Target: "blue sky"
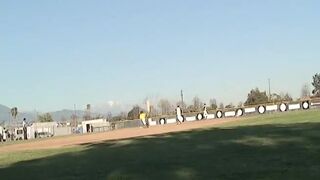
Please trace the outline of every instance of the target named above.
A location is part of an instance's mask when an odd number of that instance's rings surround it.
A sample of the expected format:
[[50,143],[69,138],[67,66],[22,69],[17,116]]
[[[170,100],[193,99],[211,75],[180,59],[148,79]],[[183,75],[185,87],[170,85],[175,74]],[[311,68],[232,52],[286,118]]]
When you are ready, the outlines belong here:
[[0,5],[0,74],[1,80],[0,103],[9,106],[17,106],[24,110],[32,110],[49,111],[70,108],[75,104],[81,109],[88,103],[104,108],[116,101],[118,107],[126,107],[143,101],[147,96],[155,100],[164,97],[177,102],[181,88],[185,93],[185,97],[188,102],[196,95],[205,101],[213,97],[220,102],[236,104],[240,101],[244,101],[250,89],[258,87],[264,91],[267,87],[267,79],[271,78],[273,92],[288,92],[295,97],[299,96],[303,84],[311,82],[311,76],[320,71],[320,22],[320,1],[288,0],[268,0],[264,1],[244,0],[205,1],[197,0],[163,0],[159,1],[133,0],[89,0],[5,1],[1,0]]

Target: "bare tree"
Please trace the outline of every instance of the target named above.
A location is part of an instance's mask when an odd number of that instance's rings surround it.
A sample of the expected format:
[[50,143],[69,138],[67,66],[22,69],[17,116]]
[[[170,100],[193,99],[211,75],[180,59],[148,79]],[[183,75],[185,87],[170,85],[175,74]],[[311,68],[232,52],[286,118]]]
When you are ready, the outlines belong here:
[[152,117],[153,117],[158,115],[158,111],[157,108],[152,105],[150,106],[150,110],[149,114],[150,112],[149,116]]
[[301,98],[306,98],[310,97],[311,93],[310,95],[311,90],[310,92],[310,87],[307,83],[303,85],[301,91]]
[[201,101],[199,97],[195,96],[192,101],[193,102],[193,106],[195,111],[199,111],[201,109],[202,105]]
[[281,99],[281,101],[293,101],[293,99],[289,93],[280,93]]
[[112,113],[110,112],[108,112],[106,117],[107,121],[111,121],[113,116],[112,117]]
[[276,93],[273,93],[271,96],[270,101],[273,103],[281,102],[281,98],[282,99],[280,95]]
[[234,103],[229,103],[231,104],[225,105],[227,106],[224,108],[229,109],[236,107],[232,104]]
[[[70,124],[72,127],[76,127],[78,123],[77,122],[78,116],[76,114],[72,114],[71,116],[71,120]],[[38,117],[38,119],[39,119],[39,118]]]
[[120,112],[119,117],[120,115],[121,120],[126,120],[127,118],[127,114],[129,113],[125,112]]
[[183,109],[187,109],[187,104],[185,102],[179,101],[177,104],[177,106],[179,106]]
[[161,99],[158,104],[158,108],[159,107],[161,111],[161,115],[165,115],[170,113],[171,109],[171,107],[172,107],[170,102],[166,99]]
[[210,99],[210,108],[214,110],[216,110],[218,106],[217,107],[217,102],[215,98],[211,98],[213,99]]
[[224,109],[224,104],[222,103],[219,104],[219,109]]

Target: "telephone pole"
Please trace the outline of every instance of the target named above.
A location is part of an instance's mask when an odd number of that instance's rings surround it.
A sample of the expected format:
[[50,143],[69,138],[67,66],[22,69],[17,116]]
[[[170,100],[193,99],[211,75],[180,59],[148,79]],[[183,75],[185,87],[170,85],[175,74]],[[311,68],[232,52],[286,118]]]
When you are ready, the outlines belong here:
[[76,108],[76,104],[74,104],[74,121],[73,119],[74,123],[73,121],[75,127],[77,127],[78,123],[77,125],[78,122],[77,121],[77,115]]
[[181,90],[181,99],[182,107],[184,104],[184,99],[183,90]]
[[268,81],[269,91],[269,102],[271,99],[271,79],[269,77]]

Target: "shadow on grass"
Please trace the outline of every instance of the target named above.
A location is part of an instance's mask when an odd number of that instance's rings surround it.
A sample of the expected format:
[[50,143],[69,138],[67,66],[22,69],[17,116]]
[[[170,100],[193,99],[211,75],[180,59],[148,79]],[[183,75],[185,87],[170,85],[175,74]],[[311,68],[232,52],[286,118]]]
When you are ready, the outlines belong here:
[[17,163],[5,168],[0,169],[1,179],[81,179],[205,179],[320,179],[320,123],[304,124],[278,125],[268,125],[220,129],[216,128],[205,130],[196,130],[188,132],[167,134],[163,135],[117,141],[110,141],[98,144],[86,144],[84,150],[61,154],[50,157]]

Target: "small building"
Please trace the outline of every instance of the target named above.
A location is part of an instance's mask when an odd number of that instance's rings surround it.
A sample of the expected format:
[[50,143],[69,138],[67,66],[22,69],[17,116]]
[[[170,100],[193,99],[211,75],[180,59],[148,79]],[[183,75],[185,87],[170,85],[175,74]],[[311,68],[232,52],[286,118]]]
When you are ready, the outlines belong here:
[[93,120],[90,120],[82,121],[82,129],[84,134],[88,133],[97,132],[102,132],[110,130],[110,122],[109,122],[105,119],[97,119]]
[[72,128],[70,126],[66,126],[60,123],[56,122],[40,122],[36,123],[31,124],[33,125],[27,127],[27,139],[43,138],[47,137],[58,136],[70,135],[74,132],[72,132]]
[[27,135],[28,139],[41,138],[47,137],[51,137],[54,136],[54,132],[58,125],[57,122],[40,122],[38,123],[33,123],[31,126],[27,127]]

